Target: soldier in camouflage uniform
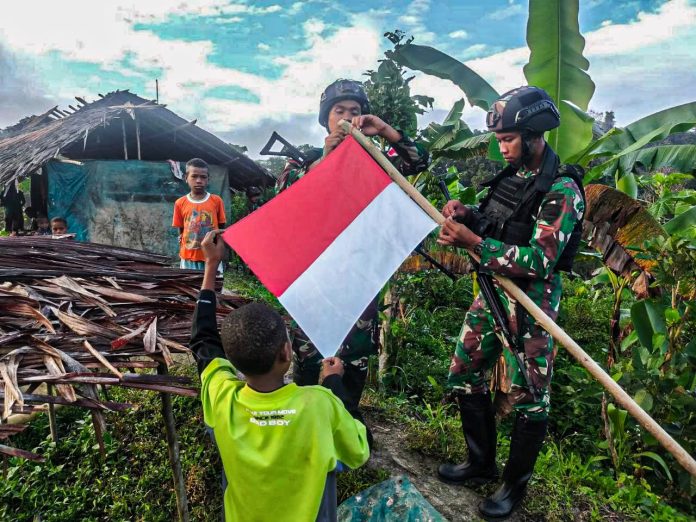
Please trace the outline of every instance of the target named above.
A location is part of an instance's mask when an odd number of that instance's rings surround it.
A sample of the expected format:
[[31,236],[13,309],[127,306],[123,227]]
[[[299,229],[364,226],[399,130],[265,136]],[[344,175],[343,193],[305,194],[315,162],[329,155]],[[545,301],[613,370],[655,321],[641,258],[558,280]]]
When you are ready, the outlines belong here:
[[[438,241],[442,244],[473,249],[481,257],[479,272],[504,276],[513,280],[543,310],[553,319],[557,317],[561,295],[561,270],[569,270],[579,245],[584,202],[581,179],[573,168],[560,165],[558,157],[543,138],[543,133],[560,125],[559,113],[547,93],[535,87],[521,87],[505,94],[489,109],[487,127],[494,132],[508,166],[489,182],[490,191],[479,207],[467,207],[456,201],[449,201],[443,210],[446,219]],[[497,380],[496,402],[516,411],[509,458],[503,474],[503,483],[495,493],[478,506],[485,517],[507,517],[522,498],[546,433],[549,407],[549,390],[555,353],[552,338],[497,282],[495,290],[508,315],[509,325],[534,390],[530,390],[515,356],[502,346],[500,332],[486,302],[478,295],[467,312],[451,363],[448,383],[459,404],[463,429],[469,450],[468,460],[460,465],[442,464],[437,473],[446,481],[480,483],[497,479],[495,414],[486,380],[486,371],[495,369]]]
[[[276,186],[277,194],[289,187],[341,143],[346,136],[345,131],[337,124],[344,119],[349,121],[366,135],[383,137],[392,145],[387,155],[404,176],[416,174],[427,168],[429,161],[427,152],[400,131],[392,127],[376,116],[369,114],[369,102],[361,84],[351,80],[338,80],[326,88],[320,99],[319,123],[329,132],[322,149],[317,148],[304,152],[308,159],[302,164],[291,158],[278,179]],[[336,354],[346,364],[343,380],[347,398],[346,405],[351,413],[359,417],[358,406],[365,383],[369,356],[377,353],[378,339],[377,303],[376,298],[368,306],[349,333]],[[322,357],[314,345],[301,335],[293,338],[294,364],[294,381],[301,385],[317,384]]]

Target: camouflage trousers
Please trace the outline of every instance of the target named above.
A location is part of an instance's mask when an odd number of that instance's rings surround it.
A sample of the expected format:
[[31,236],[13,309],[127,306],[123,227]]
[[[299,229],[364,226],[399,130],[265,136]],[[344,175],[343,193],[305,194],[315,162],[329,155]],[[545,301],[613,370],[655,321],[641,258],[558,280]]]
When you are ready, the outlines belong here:
[[[454,393],[465,394],[486,393],[488,385],[486,375],[489,370],[493,372],[493,380],[496,396],[496,406],[501,413],[508,413],[514,409],[532,418],[543,419],[548,415],[550,404],[550,384],[555,354],[552,337],[525,312],[523,316],[521,336],[519,331],[515,304],[501,289],[496,288],[501,300],[508,312],[510,330],[514,339],[518,339],[518,346],[524,345],[524,352],[519,352],[532,384],[536,390],[536,401],[528,388],[523,374],[514,355],[503,347],[502,335],[482,296],[478,295],[467,312],[449,369],[448,386]],[[557,313],[546,311],[554,321]]]

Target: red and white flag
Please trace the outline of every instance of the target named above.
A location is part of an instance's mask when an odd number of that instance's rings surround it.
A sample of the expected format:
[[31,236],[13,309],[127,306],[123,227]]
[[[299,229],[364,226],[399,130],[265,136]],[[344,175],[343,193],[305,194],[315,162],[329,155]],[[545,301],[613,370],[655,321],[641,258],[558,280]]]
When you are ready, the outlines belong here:
[[350,136],[306,175],[259,209],[227,229],[222,236],[244,261],[271,293],[275,295],[323,355],[333,355],[363,311],[403,261],[426,235],[438,225],[399,187],[389,177],[367,152]]

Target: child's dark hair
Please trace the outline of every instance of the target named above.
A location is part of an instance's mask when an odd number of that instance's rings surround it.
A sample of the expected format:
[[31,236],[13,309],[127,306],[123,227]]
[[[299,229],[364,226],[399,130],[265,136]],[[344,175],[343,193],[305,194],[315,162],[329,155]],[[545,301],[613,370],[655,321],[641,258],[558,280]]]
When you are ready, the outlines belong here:
[[50,220],[50,224],[52,225],[55,223],[62,223],[66,228],[67,226],[67,222],[65,218],[61,217],[55,217]]
[[207,170],[210,168],[209,167],[208,163],[204,160],[200,158],[191,158],[186,164],[186,170],[187,174],[188,172],[189,167],[202,168]]
[[250,303],[233,311],[222,321],[221,330],[221,337],[224,350],[228,358],[237,369],[247,375],[260,375],[268,373],[271,369],[279,352],[288,340],[285,323],[277,312],[264,303]]

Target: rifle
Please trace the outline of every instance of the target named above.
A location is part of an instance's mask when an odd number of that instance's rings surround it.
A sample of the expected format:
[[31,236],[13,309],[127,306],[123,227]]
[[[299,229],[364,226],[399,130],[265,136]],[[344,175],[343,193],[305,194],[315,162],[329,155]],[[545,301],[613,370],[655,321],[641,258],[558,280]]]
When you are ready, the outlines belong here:
[[[513,337],[509,327],[508,315],[495,289],[491,275],[481,272],[478,264],[472,259],[471,261],[475,269],[479,286],[481,293],[493,316],[495,323],[500,329],[505,347],[513,354],[527,386],[535,402],[539,401],[538,391],[533,384],[529,375],[523,359],[522,359],[517,341]],[[447,187],[443,179],[438,176],[438,185],[447,201],[451,200],[451,196]]]
[[[259,153],[261,155],[268,155],[286,157],[293,159],[302,166],[305,166],[309,160],[313,161],[317,158],[310,158],[305,154],[291,144],[276,132],[274,131],[266,144]],[[272,150],[276,144],[278,141],[282,146],[281,150],[277,151]]]

